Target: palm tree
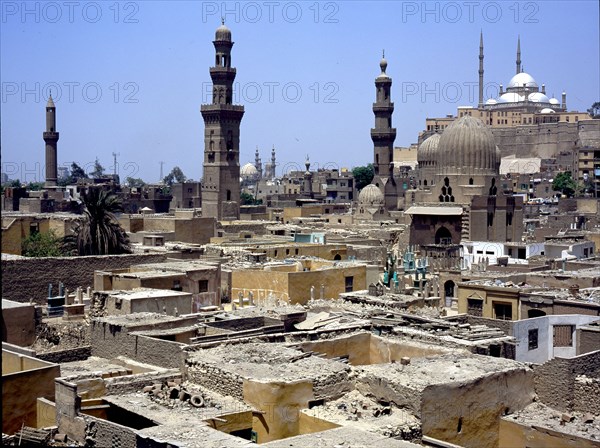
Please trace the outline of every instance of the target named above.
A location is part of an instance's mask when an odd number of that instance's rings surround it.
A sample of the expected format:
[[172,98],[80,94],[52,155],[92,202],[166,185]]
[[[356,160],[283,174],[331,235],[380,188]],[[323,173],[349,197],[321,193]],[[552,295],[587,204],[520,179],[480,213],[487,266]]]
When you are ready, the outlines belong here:
[[74,230],[74,234],[70,240],[66,240],[67,245],[76,246],[78,255],[102,255],[131,253],[131,249],[128,236],[118,222],[116,214],[124,212],[121,201],[115,194],[96,188],[90,188],[83,198],[84,205],[83,218]]

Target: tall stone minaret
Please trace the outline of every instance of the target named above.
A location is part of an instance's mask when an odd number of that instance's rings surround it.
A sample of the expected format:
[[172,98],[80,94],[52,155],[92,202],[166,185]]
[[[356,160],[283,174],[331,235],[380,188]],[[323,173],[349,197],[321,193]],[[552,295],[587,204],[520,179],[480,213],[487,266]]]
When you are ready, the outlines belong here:
[[518,36],[517,52],[516,67],[516,74],[521,73],[521,57],[520,40],[520,36]]
[[483,108],[484,104],[484,56],[483,35],[481,30],[480,36],[479,57],[479,95],[478,108]]
[[201,111],[205,124],[205,147],[204,154],[202,192],[202,215],[208,217],[214,217],[219,220],[239,219],[240,189],[239,141],[240,137],[240,125],[244,112],[244,106],[232,104],[233,92],[233,83],[236,76],[236,69],[231,67],[231,49],[234,44],[231,39],[231,32],[223,23],[216,31],[216,36],[213,42],[216,51],[215,60],[215,66],[210,68],[210,73],[213,84],[212,94],[212,104],[201,105]]
[[262,163],[259,152],[258,146],[256,147],[255,156],[255,167],[257,170],[259,179],[262,179],[263,176]]
[[56,109],[51,93],[46,106],[46,130],[43,134],[43,138],[45,142],[45,168],[46,174],[45,187],[48,188],[57,186],[57,142],[59,139],[59,134],[56,130]]
[[273,179],[276,177],[276,154],[274,144],[272,149],[271,156],[271,164],[269,177],[270,176],[272,180]]
[[375,117],[375,128],[371,129],[371,137],[374,144],[374,162],[375,174],[385,178],[393,175],[391,167],[393,156],[393,145],[396,135],[396,129],[392,128],[392,117],[394,105],[391,101],[391,91],[392,79],[386,74],[387,62],[384,56],[380,61],[381,73],[375,80],[376,90],[376,101],[373,105],[373,110]]

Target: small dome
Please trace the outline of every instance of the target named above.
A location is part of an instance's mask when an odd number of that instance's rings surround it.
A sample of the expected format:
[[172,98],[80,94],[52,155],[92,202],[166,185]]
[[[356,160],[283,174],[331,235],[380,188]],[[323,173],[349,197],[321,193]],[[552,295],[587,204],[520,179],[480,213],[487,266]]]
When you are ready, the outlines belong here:
[[560,101],[559,100],[555,98],[551,98],[549,101],[550,104],[555,105],[560,105]]
[[363,188],[360,192],[358,200],[360,205],[377,205],[375,206],[383,205],[384,201],[384,196],[380,189],[374,184],[369,184]]
[[508,93],[504,93],[498,100],[498,103],[515,103],[520,102],[524,100],[524,97],[514,92],[506,92]]
[[549,103],[550,99],[544,94],[540,92],[535,92],[528,95],[528,100],[533,102],[544,103]]
[[241,168],[240,173],[242,177],[246,179],[254,177],[258,174],[258,171],[254,165],[250,163],[247,163]]
[[215,41],[231,41],[231,37],[232,38],[230,29],[222,22],[221,26],[218,27],[215,34]]
[[439,172],[453,172],[464,173],[483,172],[497,174],[500,162],[494,137],[489,127],[480,120],[467,115],[451,123],[442,134],[439,141],[437,153],[437,164]]
[[427,138],[419,147],[417,153],[417,160],[419,164],[430,162],[435,162],[440,138],[440,134],[436,133]]
[[491,98],[487,100],[485,104],[488,105],[494,105],[498,103],[497,99]]
[[556,112],[552,109],[548,108],[545,108],[541,110],[540,113],[545,114],[555,113]]
[[524,87],[533,88],[538,88],[538,84],[532,76],[524,72],[521,72],[512,77],[508,84],[507,88],[520,88]]

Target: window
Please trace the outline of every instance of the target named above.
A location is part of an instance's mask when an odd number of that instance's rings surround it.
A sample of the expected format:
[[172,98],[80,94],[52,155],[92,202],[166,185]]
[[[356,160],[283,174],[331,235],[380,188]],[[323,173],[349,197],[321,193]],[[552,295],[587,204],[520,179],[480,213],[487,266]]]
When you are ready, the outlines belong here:
[[474,316],[482,317],[483,304],[483,300],[477,299],[468,299],[467,302],[467,314]]
[[198,291],[199,293],[208,292],[208,280],[199,280],[198,283]]
[[571,347],[573,342],[572,336],[573,334],[573,326],[569,325],[554,325],[553,328],[553,347]]
[[530,329],[528,332],[528,350],[534,350],[538,348],[538,329]]
[[506,303],[501,303],[493,302],[494,316],[495,318],[501,320],[512,320],[512,304]]
[[353,276],[349,276],[345,277],[345,292],[352,292],[353,290]]
[[172,290],[178,291],[182,291],[181,281],[179,280],[174,280]]

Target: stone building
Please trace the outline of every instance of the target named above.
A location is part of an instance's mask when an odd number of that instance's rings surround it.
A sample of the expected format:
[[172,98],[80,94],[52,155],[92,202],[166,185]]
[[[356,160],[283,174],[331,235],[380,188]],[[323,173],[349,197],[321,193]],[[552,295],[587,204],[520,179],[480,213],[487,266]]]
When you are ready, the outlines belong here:
[[435,133],[421,144],[418,155],[419,167],[419,187],[410,191],[410,198],[407,197],[406,212],[411,218],[410,244],[418,245],[433,257],[443,256],[459,257],[461,241],[520,241],[523,230],[522,217],[522,198],[504,195],[498,184],[499,179],[500,153],[490,129],[480,120],[467,115],[450,124],[441,135]]
[[216,53],[214,66],[209,69],[213,84],[212,104],[202,105],[201,111],[205,124],[204,170],[202,188],[202,202],[203,216],[224,220],[239,219],[240,189],[239,141],[240,137],[240,123],[244,113],[244,107],[239,105],[233,105],[233,84],[236,74],[236,69],[231,66],[231,49],[234,43],[231,39],[231,32],[223,23],[216,31],[214,45]]

